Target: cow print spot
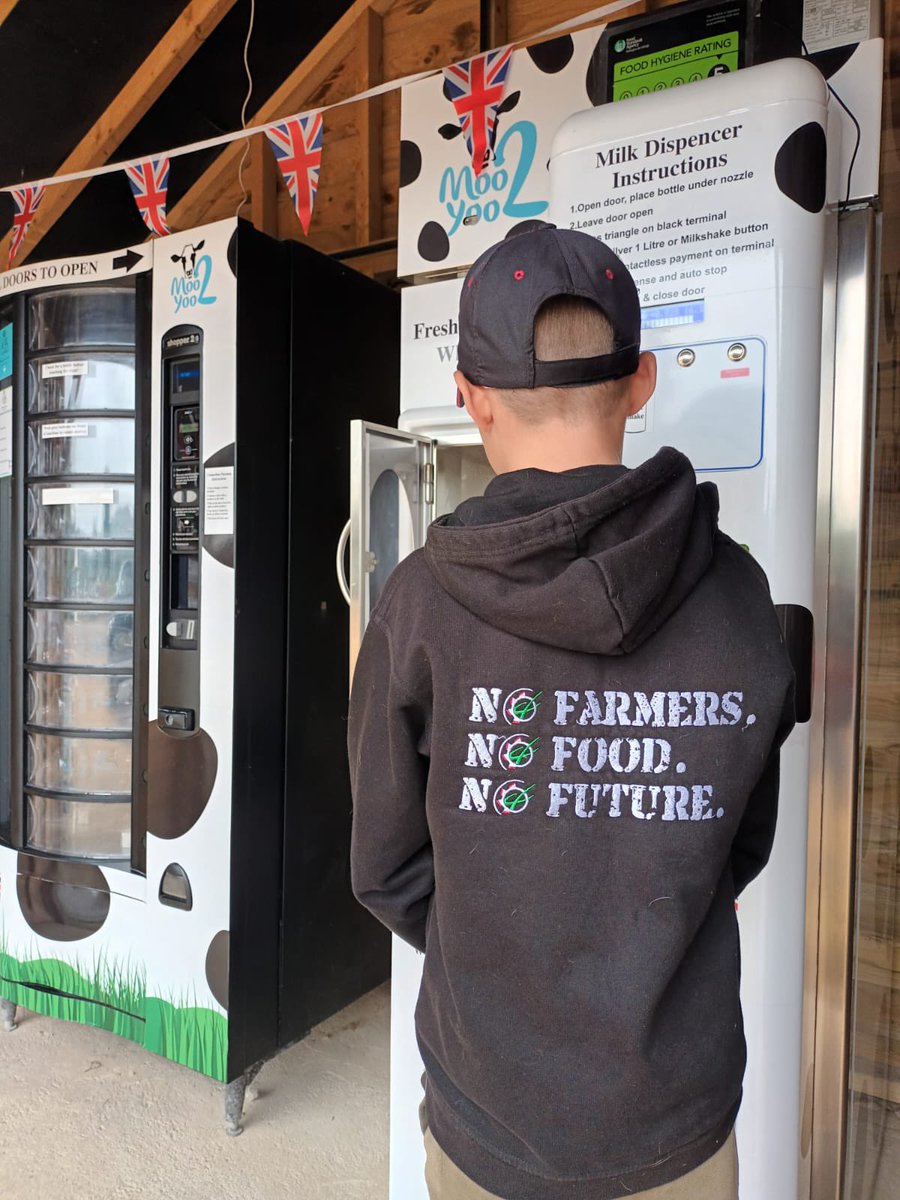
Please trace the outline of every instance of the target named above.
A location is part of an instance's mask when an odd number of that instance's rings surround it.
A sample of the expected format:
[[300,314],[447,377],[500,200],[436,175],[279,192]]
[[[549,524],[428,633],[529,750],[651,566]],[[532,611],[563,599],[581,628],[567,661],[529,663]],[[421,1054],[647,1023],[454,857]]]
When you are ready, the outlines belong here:
[[22,914],[30,928],[41,937],[58,942],[73,942],[89,937],[98,931],[106,921],[111,903],[109,887],[99,867],[88,864],[41,858],[19,853],[17,865],[17,896]]
[[238,230],[236,229],[229,240],[226,257],[230,269],[235,277],[237,277],[237,248]]
[[447,100],[452,102],[453,96],[446,78],[444,78],[442,87],[443,95]]
[[518,223],[509,230],[505,236],[504,241],[521,234],[533,232],[541,229],[548,228],[556,228],[552,223],[543,221],[538,219],[529,219]]
[[437,222],[429,221],[423,227],[419,235],[417,246],[420,257],[430,262],[441,262],[448,257],[450,250],[449,238],[443,227]]
[[602,38],[597,43],[592,53],[588,66],[585,84],[587,94],[592,106],[598,106],[605,103],[607,99],[607,86],[605,56],[601,51]]
[[422,159],[421,150],[415,142],[407,139],[402,139],[400,146],[400,186],[404,187],[412,183],[419,177],[422,167]]
[[820,212],[825,202],[826,192],[826,134],[819,122],[809,122],[790,134],[777,153],[775,161],[775,179],[781,191],[806,211],[813,213]]
[[211,993],[223,1009],[228,1010],[230,934],[228,930],[218,931],[211,941],[206,955],[205,968],[206,978]]
[[816,66],[826,79],[830,79],[834,75],[847,63],[856,51],[857,45],[852,45],[828,49],[812,54],[809,59]]
[[148,799],[147,828],[150,833],[159,838],[169,840],[181,837],[193,827],[205,809],[211,795],[217,774],[218,760],[215,745],[204,730],[187,737],[177,737],[164,732],[154,720],[149,725],[148,752],[150,785]]
[[[235,539],[233,534],[203,535],[203,548],[215,559],[227,567],[234,568],[234,547]],[[232,443],[213,454],[204,464],[205,469],[227,467],[235,467],[235,445]]]
[[567,66],[574,53],[574,43],[571,35],[565,35],[560,37],[528,47],[527,52],[532,61],[541,72],[549,74],[556,74]]

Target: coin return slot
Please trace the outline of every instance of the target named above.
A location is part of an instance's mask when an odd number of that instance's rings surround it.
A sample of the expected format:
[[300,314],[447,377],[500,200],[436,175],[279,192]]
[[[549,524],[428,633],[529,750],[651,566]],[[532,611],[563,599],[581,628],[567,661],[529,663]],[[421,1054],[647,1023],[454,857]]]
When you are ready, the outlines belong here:
[[191,885],[184,869],[177,862],[168,866],[162,876],[159,891],[159,902],[165,905],[186,911],[190,911],[193,905]]

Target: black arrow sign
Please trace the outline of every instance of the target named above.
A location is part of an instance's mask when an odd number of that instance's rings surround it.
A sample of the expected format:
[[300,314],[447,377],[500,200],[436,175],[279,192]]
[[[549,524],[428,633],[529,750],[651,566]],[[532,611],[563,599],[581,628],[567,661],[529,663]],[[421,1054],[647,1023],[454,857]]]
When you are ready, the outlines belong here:
[[113,259],[112,266],[114,270],[123,268],[128,272],[138,263],[142,261],[143,256],[130,249],[123,254]]

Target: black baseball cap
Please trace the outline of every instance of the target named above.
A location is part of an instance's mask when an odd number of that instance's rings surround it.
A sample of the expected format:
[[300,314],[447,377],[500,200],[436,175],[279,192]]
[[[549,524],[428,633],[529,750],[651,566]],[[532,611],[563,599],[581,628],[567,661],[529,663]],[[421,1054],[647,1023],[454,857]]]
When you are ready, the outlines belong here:
[[[458,367],[471,383],[496,388],[576,387],[633,375],[639,362],[641,319],[639,297],[632,277],[618,256],[603,242],[587,234],[534,221],[528,231],[516,233],[485,251],[468,271],[462,290],[460,303]],[[543,303],[558,296],[580,297],[596,305],[610,322],[614,333],[614,351],[592,357],[552,361],[537,360],[534,351],[534,322]]]

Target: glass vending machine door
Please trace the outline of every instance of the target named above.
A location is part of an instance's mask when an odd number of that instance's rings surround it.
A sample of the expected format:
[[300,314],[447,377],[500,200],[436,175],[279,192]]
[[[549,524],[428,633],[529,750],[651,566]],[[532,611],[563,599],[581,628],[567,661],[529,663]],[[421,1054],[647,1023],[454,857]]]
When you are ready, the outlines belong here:
[[433,439],[361,421],[352,421],[351,429],[350,599],[351,619],[350,661],[352,674],[366,624],[392,571],[402,559],[424,543],[426,531],[434,512]]
[[131,849],[135,559],[135,290],[130,286],[77,287],[30,295],[26,301],[24,528],[24,634],[23,638],[25,845],[53,855],[128,861]]

